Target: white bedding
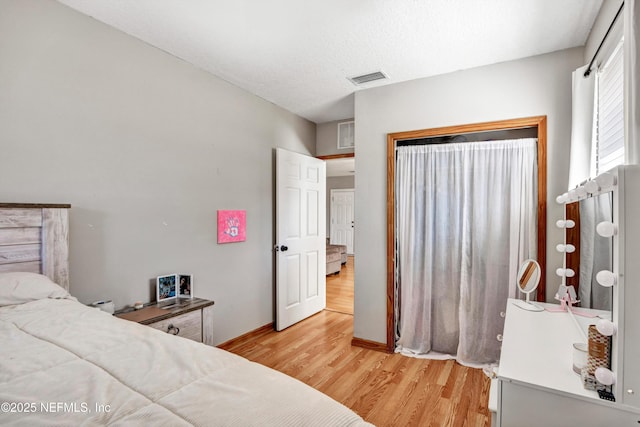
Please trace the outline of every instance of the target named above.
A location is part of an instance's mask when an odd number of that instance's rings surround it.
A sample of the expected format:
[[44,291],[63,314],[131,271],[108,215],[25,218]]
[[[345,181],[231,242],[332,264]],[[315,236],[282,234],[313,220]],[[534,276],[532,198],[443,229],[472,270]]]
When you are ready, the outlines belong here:
[[46,299],[0,307],[0,425],[137,425],[170,426],[193,425],[218,426],[354,426],[368,425],[357,414],[325,395],[290,377],[222,350],[170,335],[146,326],[117,318],[69,299]]

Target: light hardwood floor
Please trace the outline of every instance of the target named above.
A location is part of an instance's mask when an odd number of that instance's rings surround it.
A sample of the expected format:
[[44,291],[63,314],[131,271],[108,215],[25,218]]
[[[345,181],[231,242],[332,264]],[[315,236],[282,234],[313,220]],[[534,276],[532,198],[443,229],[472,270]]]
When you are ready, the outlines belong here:
[[353,314],[354,306],[354,256],[348,256],[346,264],[341,266],[341,270],[339,274],[333,274],[326,277],[326,309],[329,310],[347,314]]
[[221,345],[222,348],[290,375],[321,391],[355,411],[368,421],[380,427],[417,426],[490,426],[490,418],[487,407],[490,382],[481,370],[464,367],[453,362],[410,358],[397,354],[389,354],[352,346],[350,342],[353,334],[353,316],[332,311],[325,310],[279,333],[266,328]]

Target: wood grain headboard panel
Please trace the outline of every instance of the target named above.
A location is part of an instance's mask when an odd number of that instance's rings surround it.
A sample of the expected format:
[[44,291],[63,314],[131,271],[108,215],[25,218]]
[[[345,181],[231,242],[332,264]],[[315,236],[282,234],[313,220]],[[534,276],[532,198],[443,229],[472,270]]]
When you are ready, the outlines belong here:
[[68,213],[71,206],[67,204],[34,204],[0,203],[0,272],[15,272],[19,271],[40,273],[45,275],[65,289],[69,290],[69,236]]

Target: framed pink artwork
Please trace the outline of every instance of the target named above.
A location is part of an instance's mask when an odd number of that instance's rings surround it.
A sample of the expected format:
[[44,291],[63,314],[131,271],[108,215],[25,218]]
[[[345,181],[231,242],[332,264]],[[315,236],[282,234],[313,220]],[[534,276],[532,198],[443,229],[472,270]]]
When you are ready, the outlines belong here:
[[218,243],[224,243],[241,242],[246,240],[246,210],[217,210],[217,217]]

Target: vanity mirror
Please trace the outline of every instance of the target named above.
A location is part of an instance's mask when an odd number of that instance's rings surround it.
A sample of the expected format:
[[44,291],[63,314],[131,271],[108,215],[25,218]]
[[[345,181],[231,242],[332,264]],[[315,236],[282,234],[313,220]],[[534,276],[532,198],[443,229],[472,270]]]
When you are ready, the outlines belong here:
[[525,310],[532,311],[543,311],[544,309],[540,305],[530,302],[530,295],[538,286],[540,280],[541,270],[540,266],[535,260],[527,259],[522,264],[519,270],[517,278],[517,285],[519,290],[526,295],[526,301],[517,300],[513,304]]
[[580,201],[581,224],[586,224],[581,229],[581,241],[585,242],[582,246],[580,264],[580,281],[583,285],[579,293],[583,307],[612,311],[612,287],[601,286],[596,278],[599,272],[613,270],[613,236],[602,236],[597,230],[599,224],[605,222],[609,223],[613,221],[613,201],[611,192],[606,192],[593,197]]
[[567,279],[567,285],[574,286],[577,292],[581,307],[612,311],[613,287],[604,287],[598,283],[597,274],[602,271],[613,271],[613,236],[601,236],[597,231],[598,224],[613,221],[613,200],[611,192],[605,192],[566,205],[566,218],[575,222],[575,228],[567,229],[566,238],[567,245],[571,245],[577,249],[573,253],[567,253],[567,267],[577,272],[575,276]]
[[609,319],[599,320],[596,328],[602,334],[610,335],[611,345],[610,361],[611,381],[601,376],[602,384],[611,385],[617,404],[635,408],[640,411],[640,364],[636,363],[640,350],[640,334],[634,325],[638,324],[640,313],[637,308],[637,303],[640,299],[640,286],[636,286],[640,278],[640,264],[636,255],[640,250],[640,200],[637,195],[637,189],[640,185],[640,167],[636,165],[621,165],[558,197],[557,202],[566,204],[566,217],[557,223],[576,223],[572,230],[566,227],[565,240],[561,246],[565,248],[570,245],[576,247],[573,252],[564,250],[564,256],[562,270],[576,270],[575,277],[563,277],[563,284],[571,285],[574,279],[583,307],[604,310],[609,314]]

